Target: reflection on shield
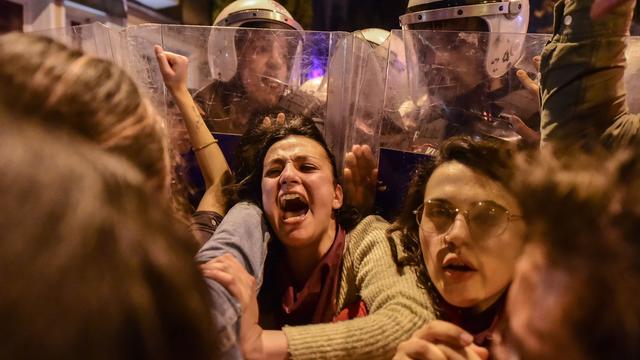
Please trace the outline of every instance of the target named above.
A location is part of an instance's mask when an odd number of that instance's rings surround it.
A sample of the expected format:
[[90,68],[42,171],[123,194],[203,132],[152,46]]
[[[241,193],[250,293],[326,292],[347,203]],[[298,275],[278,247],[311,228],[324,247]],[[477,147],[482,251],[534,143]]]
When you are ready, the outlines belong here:
[[502,34],[475,32],[433,31],[406,31],[398,31],[398,39],[405,44],[407,69],[403,76],[404,82],[392,86],[387,80],[384,110],[385,114],[381,137],[381,146],[399,150],[420,153],[434,153],[442,140],[455,135],[467,135],[475,137],[491,137],[516,142],[520,137],[513,125],[515,115],[532,129],[537,129],[539,122],[537,97],[525,90],[515,74],[518,69],[523,69],[535,77],[536,73],[532,60],[533,56],[539,53],[547,39],[547,35]]

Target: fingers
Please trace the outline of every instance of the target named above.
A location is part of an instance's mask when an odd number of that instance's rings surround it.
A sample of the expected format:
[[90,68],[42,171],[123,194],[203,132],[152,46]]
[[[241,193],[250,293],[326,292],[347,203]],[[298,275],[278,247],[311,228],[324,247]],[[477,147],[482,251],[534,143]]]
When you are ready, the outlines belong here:
[[538,96],[539,88],[539,86],[537,82],[531,79],[528,75],[526,71],[522,70],[517,70],[516,74],[518,78],[525,88],[536,96]]
[[446,345],[442,344],[436,344],[437,348],[446,356],[447,360],[467,360],[467,357],[466,348],[452,348]]
[[414,337],[426,340],[425,341],[442,343],[450,345],[454,347],[464,347],[470,345],[473,341],[473,336],[461,328],[449,322],[439,320],[435,320],[430,322],[414,333]]
[[269,127],[274,126],[276,125],[281,126],[285,124],[286,117],[284,113],[278,113],[274,122],[269,116],[265,116],[265,117],[262,122],[262,126],[265,127]]
[[510,114],[501,114],[501,117],[508,119],[511,124],[518,135],[520,135],[526,143],[532,146],[536,146],[539,145],[540,139],[540,134],[527,126],[518,116]]
[[481,347],[475,344],[472,344],[466,348],[467,354],[467,358],[471,360],[488,360],[489,358],[489,351],[487,348]]
[[240,262],[236,258],[229,254],[228,253],[211,260],[204,264],[200,265],[201,270],[204,276],[217,281],[231,292],[237,298],[242,300],[245,295],[244,291],[250,292],[255,290],[255,279],[248,273]]
[[210,269],[219,269],[225,271],[232,272],[238,275],[249,275],[246,271],[243,265],[232,255],[226,252],[224,255],[218,257],[211,260],[204,264],[199,265],[203,270]]
[[369,145],[361,145],[363,146],[356,145],[353,152],[355,154],[359,170],[362,178],[363,176],[367,187],[373,189],[377,183],[377,174],[378,170],[374,161],[373,153]]
[[166,55],[162,47],[158,45],[154,45],[154,49],[156,56],[162,75],[165,76],[165,74],[169,74],[173,73],[173,72],[169,63]]
[[349,170],[351,176],[350,176],[352,184],[359,184],[360,182],[360,176],[361,174],[357,167],[358,164],[356,156],[354,152],[350,152],[346,154],[344,162],[345,166],[345,171]]
[[396,354],[393,359],[398,360],[412,359],[417,360],[447,360],[446,355],[435,344],[419,339],[413,338],[401,343],[398,347]]
[[343,181],[344,179],[343,189],[345,193],[350,195],[351,197],[355,190],[355,187],[353,179],[353,173],[349,168],[345,168],[343,174]]
[[541,56],[538,55],[533,57],[533,62],[537,72],[540,72]]

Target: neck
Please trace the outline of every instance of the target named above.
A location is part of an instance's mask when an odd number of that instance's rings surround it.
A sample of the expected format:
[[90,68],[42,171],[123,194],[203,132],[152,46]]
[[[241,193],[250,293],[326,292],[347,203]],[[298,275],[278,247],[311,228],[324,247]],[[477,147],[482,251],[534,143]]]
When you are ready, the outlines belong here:
[[482,301],[476,305],[470,308],[471,312],[472,313],[479,314],[485,311],[491,307],[502,298],[503,295],[508,288],[508,287],[498,293]]
[[303,287],[320,261],[326,254],[333,244],[336,234],[337,226],[333,220],[328,229],[318,241],[314,241],[308,246],[304,247],[286,248],[287,258],[293,280],[296,287]]
[[492,327],[496,320],[496,318],[503,310],[505,298],[506,297],[502,296],[505,292],[501,292],[496,298],[492,298],[491,302],[487,302],[482,305],[478,305],[466,308],[462,308],[451,305],[445,302],[444,305],[444,319],[457,325],[474,335],[475,335],[484,331]]

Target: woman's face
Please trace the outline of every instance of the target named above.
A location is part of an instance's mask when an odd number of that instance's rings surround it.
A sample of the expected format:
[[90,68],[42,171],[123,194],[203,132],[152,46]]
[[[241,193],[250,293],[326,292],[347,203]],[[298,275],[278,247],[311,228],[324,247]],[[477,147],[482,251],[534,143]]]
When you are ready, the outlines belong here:
[[[520,209],[517,202],[502,185],[486,176],[456,161],[451,161],[438,166],[427,183],[424,198],[424,208],[420,220],[419,236],[424,259],[431,280],[441,295],[449,304],[460,307],[473,307],[480,311],[484,310],[497,300],[512,280],[515,263],[522,249],[525,226],[522,220],[518,218],[508,219],[508,212],[512,215],[521,215]],[[454,209],[460,210],[456,215]]]
[[306,137],[294,135],[281,140],[270,147],[264,159],[261,187],[263,208],[272,228],[282,243],[288,248],[327,247],[332,243],[336,224],[333,212],[342,206],[343,193],[340,185],[334,185],[333,168],[324,148],[316,141]]
[[294,55],[289,53],[288,41],[294,41],[284,36],[276,36],[275,32],[263,30],[264,33],[253,34],[245,44],[241,52],[239,64],[241,82],[246,91],[248,100],[258,108],[269,108],[277,104],[287,85],[288,64],[289,56]]

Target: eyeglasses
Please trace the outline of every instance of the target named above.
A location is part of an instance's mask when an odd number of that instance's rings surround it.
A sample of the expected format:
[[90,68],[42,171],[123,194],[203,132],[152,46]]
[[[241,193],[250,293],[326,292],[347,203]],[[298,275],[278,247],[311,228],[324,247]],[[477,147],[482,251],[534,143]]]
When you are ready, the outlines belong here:
[[448,232],[451,228],[458,214],[461,213],[465,219],[472,233],[487,236],[496,236],[502,234],[506,229],[512,220],[521,219],[522,216],[512,214],[504,207],[492,201],[480,201],[472,203],[468,210],[461,210],[452,206],[448,202],[437,200],[428,200],[413,211],[416,217],[416,221],[421,228],[425,231],[440,234]]

